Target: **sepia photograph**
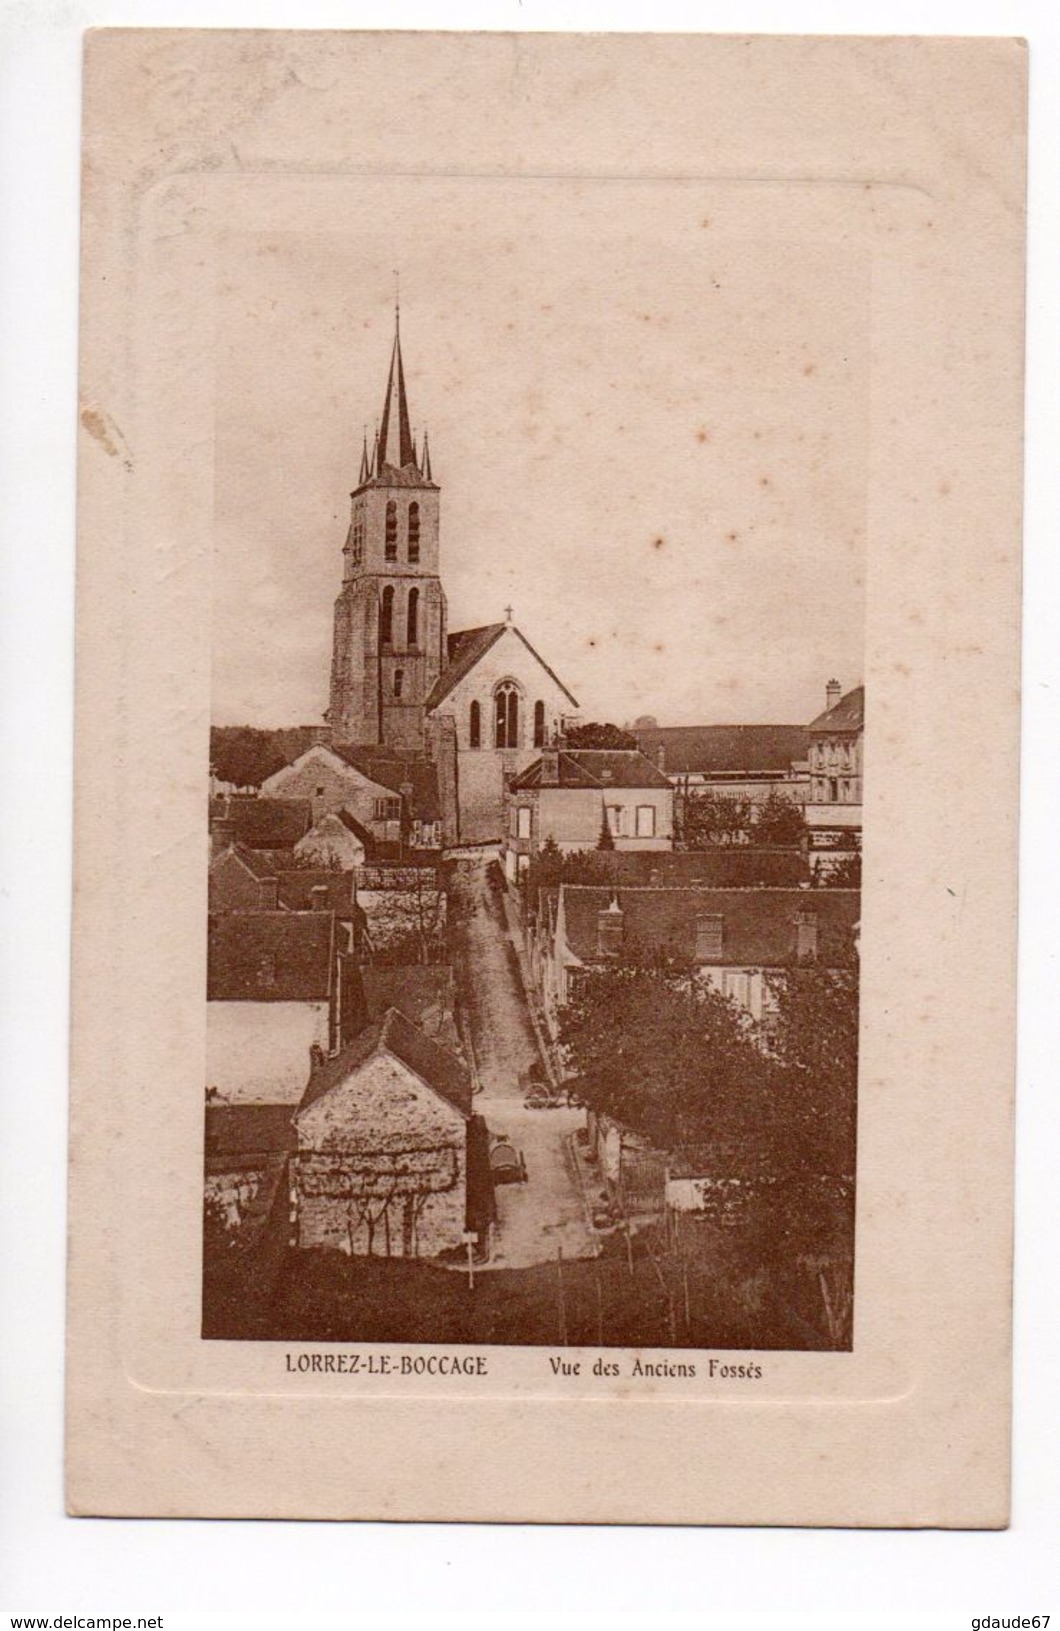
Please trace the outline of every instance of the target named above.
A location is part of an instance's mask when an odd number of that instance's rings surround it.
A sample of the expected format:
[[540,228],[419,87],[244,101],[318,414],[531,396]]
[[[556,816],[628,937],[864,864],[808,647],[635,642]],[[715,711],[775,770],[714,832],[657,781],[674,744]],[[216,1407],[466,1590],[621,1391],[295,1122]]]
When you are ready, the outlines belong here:
[[510,189],[396,182],[373,187],[355,233],[228,235],[217,265],[202,1335],[210,1339],[688,1349],[849,1350],[855,1339],[855,1192],[864,719],[863,650],[868,364],[868,260],[855,250],[777,235],[766,200],[734,233],[697,187],[535,185],[513,224]]

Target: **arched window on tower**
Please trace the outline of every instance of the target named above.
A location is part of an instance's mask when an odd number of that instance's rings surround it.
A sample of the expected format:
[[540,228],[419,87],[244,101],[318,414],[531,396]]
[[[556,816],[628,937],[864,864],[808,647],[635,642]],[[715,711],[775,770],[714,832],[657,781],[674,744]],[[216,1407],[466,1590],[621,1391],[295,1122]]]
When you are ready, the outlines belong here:
[[481,748],[481,711],[480,704],[477,700],[473,700],[470,705],[469,716],[469,746],[474,749]]
[[406,647],[410,650],[416,648],[418,641],[418,612],[419,590],[414,587],[409,591],[407,606]]
[[398,669],[394,671],[393,682],[393,694],[396,700],[402,698],[403,689],[404,673],[402,669]]
[[397,504],[392,500],[387,502],[385,525],[385,558],[389,563],[397,560]]
[[516,748],[519,744],[519,696],[515,684],[509,681],[499,686],[495,694],[495,744],[497,748]]
[[391,584],[384,588],[380,605],[379,620],[379,642],[381,646],[391,644],[393,636],[393,617],[394,589]]
[[534,747],[542,747],[546,745],[546,735],[545,706],[544,701],[536,701],[534,711]]
[[413,501],[409,506],[408,517],[408,559],[411,564],[418,564],[420,557],[420,509],[417,501]]

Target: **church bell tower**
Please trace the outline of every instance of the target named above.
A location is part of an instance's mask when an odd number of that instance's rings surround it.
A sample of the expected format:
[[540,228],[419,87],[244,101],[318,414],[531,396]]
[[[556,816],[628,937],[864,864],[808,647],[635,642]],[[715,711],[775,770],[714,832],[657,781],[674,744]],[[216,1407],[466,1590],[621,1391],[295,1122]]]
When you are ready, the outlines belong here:
[[395,331],[383,411],[370,453],[365,435],[358,483],[351,495],[351,518],[345,546],[343,584],[335,604],[330,703],[326,717],[335,743],[384,746],[407,751],[423,751],[425,701],[445,665],[447,644],[446,603],[439,575],[439,489],[432,479],[426,431],[420,452],[411,432],[402,360],[399,311],[395,310]]

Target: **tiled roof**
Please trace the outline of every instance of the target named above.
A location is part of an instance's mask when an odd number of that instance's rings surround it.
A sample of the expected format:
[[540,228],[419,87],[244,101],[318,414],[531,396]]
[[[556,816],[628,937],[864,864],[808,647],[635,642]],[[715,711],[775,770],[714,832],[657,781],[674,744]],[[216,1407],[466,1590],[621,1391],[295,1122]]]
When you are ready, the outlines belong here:
[[248,1157],[290,1151],[297,1145],[293,1121],[294,1110],[291,1104],[249,1105],[207,1104],[205,1120],[205,1152],[208,1162],[222,1156]]
[[816,913],[818,929],[817,963],[840,965],[848,960],[860,912],[859,890],[759,888],[727,889],[604,888],[564,885],[562,901],[569,949],[584,962],[597,960],[598,917],[616,898],[623,913],[624,943],[660,948],[675,956],[695,958],[697,916],[720,915],[723,919],[722,955],[718,961],[728,966],[778,968],[795,961],[798,913]]
[[644,728],[634,730],[640,749],[657,763],[659,747],[664,749],[664,766],[667,774],[740,774],[787,773],[793,762],[805,760],[808,753],[808,734],[805,726],[765,724],[761,725],[717,725]]
[[309,1002],[327,1000],[330,994],[333,956],[334,921],[331,912],[274,911],[215,913],[209,914],[207,994],[211,1001]]
[[669,788],[668,778],[640,750],[559,749],[557,753],[557,781],[546,784],[542,779],[542,759],[536,760],[511,782],[511,788],[516,791],[551,785],[567,788],[597,788],[605,790],[613,788]]
[[516,636],[569,700],[573,707],[578,707],[577,700],[521,632],[514,624],[497,623],[450,634],[448,641],[448,666],[436,681],[427,697],[425,706],[429,711],[438,705],[490,649],[506,630]]
[[842,696],[838,703],[814,719],[808,728],[812,732],[857,731],[864,728],[864,686],[859,686]]
[[280,907],[294,912],[329,911],[343,918],[350,918],[355,912],[352,872],[338,872],[330,870],[305,868],[285,871],[278,875],[278,900]]
[[472,1104],[471,1080],[464,1066],[450,1053],[433,1042],[395,1008],[391,1007],[338,1054],[313,1073],[299,1107],[299,1113],[346,1079],[378,1051],[389,1052],[465,1117],[470,1117]]
[[250,795],[211,798],[209,811],[211,827],[219,820],[231,823],[234,837],[241,845],[254,848],[279,849],[292,846],[308,831],[312,823],[311,802],[306,800],[261,797]]
[[602,886],[608,883],[660,887],[733,887],[797,885],[809,878],[809,862],[800,846],[781,847],[717,844],[701,850],[675,851],[586,851],[577,858],[578,873],[591,870],[593,877],[581,877],[579,881],[590,883],[597,878]]
[[395,1007],[414,1025],[433,1029],[439,1016],[452,1013],[455,1001],[452,969],[444,965],[428,966],[375,967],[368,965],[361,970],[362,980],[369,1022],[373,1022],[382,1017],[389,1008]]
[[437,485],[425,476],[412,464],[400,469],[390,464],[384,464],[381,468],[380,472],[359,485],[354,491],[360,492],[370,488],[383,488],[390,487],[438,490]]
[[398,795],[403,785],[411,785],[410,814],[413,819],[430,822],[440,819],[440,806],[436,766],[427,760],[413,755],[402,756],[389,749],[351,745],[336,745],[333,751],[364,776]]

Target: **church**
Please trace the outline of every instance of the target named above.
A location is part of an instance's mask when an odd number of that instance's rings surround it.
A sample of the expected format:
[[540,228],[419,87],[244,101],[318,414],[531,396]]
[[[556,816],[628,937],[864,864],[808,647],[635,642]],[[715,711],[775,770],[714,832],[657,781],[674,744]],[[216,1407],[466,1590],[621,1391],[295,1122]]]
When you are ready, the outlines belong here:
[[576,717],[577,700],[515,625],[508,607],[505,621],[450,633],[440,567],[440,489],[434,478],[426,432],[419,448],[412,434],[401,351],[400,314],[398,310],[383,408],[371,451],[365,439],[343,555],[343,582],[335,603],[328,732],[334,746],[381,749],[396,760],[429,760],[436,768],[444,843],[447,847],[495,842],[503,837],[506,787]]

